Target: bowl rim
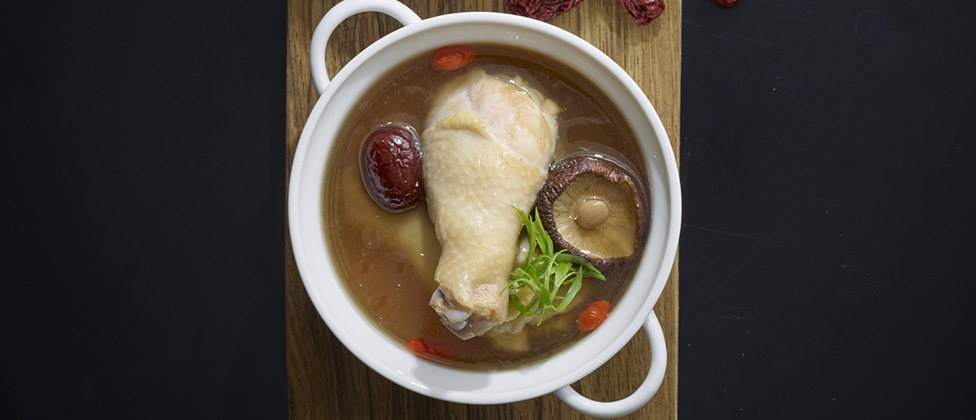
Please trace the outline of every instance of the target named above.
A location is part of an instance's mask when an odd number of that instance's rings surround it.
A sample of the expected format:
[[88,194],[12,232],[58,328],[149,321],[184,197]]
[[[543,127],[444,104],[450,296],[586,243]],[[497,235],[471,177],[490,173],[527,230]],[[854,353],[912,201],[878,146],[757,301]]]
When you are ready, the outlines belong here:
[[[293,251],[302,280],[312,302],[332,333],[358,358],[375,371],[394,382],[418,393],[449,401],[476,404],[508,403],[538,397],[577,381],[603,364],[619,351],[639,330],[663,291],[674,264],[680,227],[681,213],[680,185],[675,157],[666,133],[658,115],[644,93],[624,70],[600,50],[573,34],[552,25],[519,16],[489,12],[467,12],[431,17],[402,27],[381,38],[358,54],[337,73],[312,109],[301,134],[291,169],[287,212]],[[356,337],[337,327],[339,322],[331,313],[314,280],[303,245],[303,231],[299,199],[303,178],[302,174],[310,141],[327,105],[340,87],[368,58],[398,42],[418,33],[450,25],[462,25],[470,23],[502,25],[533,32],[557,39],[589,56],[613,75],[630,92],[654,131],[655,138],[663,154],[665,185],[668,202],[667,214],[668,218],[664,247],[659,267],[652,277],[653,284],[633,318],[620,328],[621,332],[613,337],[602,337],[611,340],[593,357],[572,369],[568,369],[556,380],[512,391],[487,394],[465,390],[437,389],[417,380],[402,369],[389,366],[386,361],[372,355],[358,343]],[[500,371],[472,371],[448,367],[414,357],[416,369],[448,370],[458,374],[462,372],[495,375]],[[571,351],[578,343],[549,358],[550,360]],[[539,366],[538,362],[524,369],[530,371]],[[646,161],[648,152],[642,144],[642,151]],[[644,263],[637,274],[644,274]],[[310,181],[321,185],[322,179]]]

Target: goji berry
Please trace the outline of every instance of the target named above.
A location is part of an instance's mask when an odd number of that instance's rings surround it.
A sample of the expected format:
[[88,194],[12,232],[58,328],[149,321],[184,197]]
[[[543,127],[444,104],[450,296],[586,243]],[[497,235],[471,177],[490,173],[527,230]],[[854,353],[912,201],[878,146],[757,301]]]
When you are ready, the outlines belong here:
[[606,319],[610,304],[605,300],[601,300],[592,303],[584,307],[579,314],[577,325],[580,331],[590,331],[600,326],[604,321]]
[[418,356],[430,359],[447,358],[451,356],[450,350],[445,346],[437,342],[420,338],[413,338],[409,340],[407,347],[413,353]]
[[453,70],[462,67],[470,62],[474,58],[474,54],[471,48],[461,45],[455,45],[441,48],[435,52],[433,59],[434,64],[438,69],[445,70]]

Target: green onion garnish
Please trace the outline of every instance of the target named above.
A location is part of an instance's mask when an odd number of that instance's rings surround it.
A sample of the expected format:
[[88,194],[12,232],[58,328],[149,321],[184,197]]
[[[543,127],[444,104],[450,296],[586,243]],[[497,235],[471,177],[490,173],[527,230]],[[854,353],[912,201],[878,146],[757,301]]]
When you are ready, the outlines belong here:
[[[535,210],[535,220],[531,220],[522,210],[515,208],[530,239],[529,256],[523,264],[512,272],[508,288],[510,292],[510,303],[524,316],[539,316],[538,324],[541,324],[549,310],[562,311],[568,306],[582,286],[583,277],[587,276],[606,281],[605,277],[587,261],[561,250],[554,252],[553,242],[542,225],[538,210]],[[523,304],[514,292],[528,287],[535,295],[528,304]],[[564,295],[558,295],[560,288],[569,282],[570,286]]]

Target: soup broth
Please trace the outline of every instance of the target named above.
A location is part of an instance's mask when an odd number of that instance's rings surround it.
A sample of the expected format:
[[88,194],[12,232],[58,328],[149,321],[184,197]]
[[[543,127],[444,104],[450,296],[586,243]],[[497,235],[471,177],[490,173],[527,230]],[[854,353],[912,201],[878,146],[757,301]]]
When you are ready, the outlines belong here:
[[477,68],[485,69],[490,74],[521,77],[561,107],[555,161],[581,148],[615,157],[627,164],[643,179],[647,177],[638,146],[626,121],[608,98],[572,68],[552,58],[509,46],[470,44],[476,57],[463,68],[451,71],[438,70],[431,62],[433,51],[415,58],[396,68],[368,91],[350,113],[333,146],[326,169],[323,214],[334,266],[345,287],[361,311],[388,337],[405,346],[411,338],[421,338],[442,344],[452,353],[443,363],[470,369],[504,369],[540,360],[567,347],[584,336],[575,325],[580,309],[590,302],[605,299],[613,305],[618,294],[629,284],[634,268],[608,274],[606,282],[588,278],[570,307],[558,314],[550,313],[540,326],[531,321],[520,336],[484,336],[462,341],[443,325],[440,318],[427,303],[438,286],[433,277],[441,249],[423,201],[417,208],[401,213],[388,213],[374,203],[363,185],[359,164],[361,144],[368,133],[378,126],[394,123],[410,125],[420,131],[436,93],[447,82]]

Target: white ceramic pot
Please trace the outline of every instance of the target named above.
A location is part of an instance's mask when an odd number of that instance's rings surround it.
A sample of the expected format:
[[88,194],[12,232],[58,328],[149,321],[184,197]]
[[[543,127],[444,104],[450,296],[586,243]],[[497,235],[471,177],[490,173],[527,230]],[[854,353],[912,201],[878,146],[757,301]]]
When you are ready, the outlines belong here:
[[[311,43],[311,67],[314,84],[320,96],[301,134],[291,172],[288,207],[291,238],[298,267],[309,296],[333,334],[364,363],[393,382],[418,393],[443,400],[472,404],[497,404],[515,402],[553,393],[573,409],[597,417],[621,417],[639,408],[652,399],[663,379],[667,358],[663,332],[652,308],[663,290],[675,258],[679,232],[681,204],[678,172],[673,152],[660,119],[640,88],[619,66],[599,50],[575,36],[549,24],[509,14],[489,13],[460,13],[421,19],[403,4],[393,0],[346,0],[333,7],[318,25]],[[651,216],[649,237],[636,276],[600,328],[569,348],[545,360],[522,368],[497,371],[476,371],[457,369],[420,359],[407,350],[403,344],[391,341],[361,314],[341,284],[332,265],[322,219],[323,186],[326,160],[338,131],[355,101],[382,75],[405,60],[448,44],[485,42],[515,45],[554,57],[572,65],[614,100],[639,140],[650,178],[645,181],[651,192]],[[643,325],[651,344],[652,362],[645,382],[630,396],[617,402],[596,402],[583,397],[569,386],[605,363],[634,336]],[[330,34],[345,18],[366,11],[383,12],[405,25],[360,52],[330,82],[325,66],[325,48]]]

